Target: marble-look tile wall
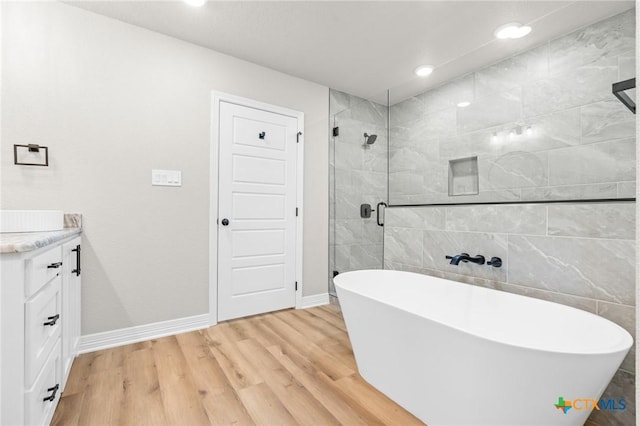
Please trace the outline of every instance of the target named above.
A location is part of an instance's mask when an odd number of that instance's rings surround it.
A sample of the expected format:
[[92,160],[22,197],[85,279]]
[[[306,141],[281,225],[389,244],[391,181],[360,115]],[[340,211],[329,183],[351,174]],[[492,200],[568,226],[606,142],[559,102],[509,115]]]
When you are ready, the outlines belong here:
[[[635,77],[635,11],[633,9],[559,38],[391,106],[390,111],[390,133],[389,188],[391,204],[457,203],[475,201],[582,199],[633,197],[635,192],[635,117],[611,93],[611,83]],[[448,196],[448,160],[478,156],[479,195]],[[472,102],[467,108],[456,107],[462,101]]]
[[[387,199],[387,107],[373,102],[331,89],[330,94],[330,127],[339,127],[339,135],[335,137],[331,136],[330,151],[330,278],[334,271],[343,272],[360,269],[382,268],[383,251],[382,246],[383,230],[376,223],[376,212],[368,219],[360,218],[360,204],[367,203],[375,209],[377,203]],[[365,133],[378,135],[375,143],[366,147],[363,146]],[[330,293],[334,293],[333,282],[329,279]]]
[[[569,305],[600,315],[617,323],[626,329],[635,337],[635,315],[636,219],[635,202],[615,202],[610,203],[536,204],[509,205],[396,207],[386,209],[384,233],[384,269],[406,270],[492,288]],[[628,404],[627,410],[619,412],[603,411],[594,413],[590,419],[597,425],[635,425],[634,385],[635,381],[635,350],[632,349],[606,392],[607,396],[618,398],[624,396]],[[453,266],[444,257],[463,252],[483,255],[488,259],[495,256],[504,260],[501,268],[469,263]]]

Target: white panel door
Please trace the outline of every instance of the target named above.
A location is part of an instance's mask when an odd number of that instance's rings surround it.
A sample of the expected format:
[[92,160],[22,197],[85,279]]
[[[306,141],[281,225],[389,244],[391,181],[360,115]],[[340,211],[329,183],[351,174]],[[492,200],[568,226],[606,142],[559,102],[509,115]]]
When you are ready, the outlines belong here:
[[218,321],[258,314],[295,306],[297,154],[296,138],[298,130],[298,118],[221,101],[219,112],[219,201],[218,224]]

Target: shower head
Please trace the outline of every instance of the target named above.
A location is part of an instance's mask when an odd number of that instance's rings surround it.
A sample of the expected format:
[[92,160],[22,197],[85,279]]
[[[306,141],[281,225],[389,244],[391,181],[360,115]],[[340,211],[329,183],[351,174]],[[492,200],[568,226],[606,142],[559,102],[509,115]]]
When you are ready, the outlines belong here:
[[374,134],[370,135],[366,134],[368,133],[364,133],[365,143],[365,145],[369,145],[373,144],[376,140],[377,139],[377,135]]

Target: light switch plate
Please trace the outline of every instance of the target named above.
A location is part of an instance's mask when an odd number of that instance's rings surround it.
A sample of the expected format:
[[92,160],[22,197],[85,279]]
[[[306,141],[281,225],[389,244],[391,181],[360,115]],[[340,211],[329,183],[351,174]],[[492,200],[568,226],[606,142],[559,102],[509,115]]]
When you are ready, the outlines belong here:
[[164,170],[152,169],[152,180],[151,182],[153,186],[181,186],[181,171],[173,170]]

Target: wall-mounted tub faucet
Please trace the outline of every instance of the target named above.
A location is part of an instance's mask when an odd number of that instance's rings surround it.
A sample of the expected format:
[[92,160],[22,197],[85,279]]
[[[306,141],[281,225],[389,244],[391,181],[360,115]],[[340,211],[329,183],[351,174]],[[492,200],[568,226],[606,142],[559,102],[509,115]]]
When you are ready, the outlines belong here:
[[475,257],[471,257],[468,253],[463,253],[453,256],[445,256],[449,261],[450,259],[450,264],[454,265],[458,265],[461,261],[465,263],[468,262],[476,263],[481,265],[485,263],[485,257],[481,255],[476,255]]

